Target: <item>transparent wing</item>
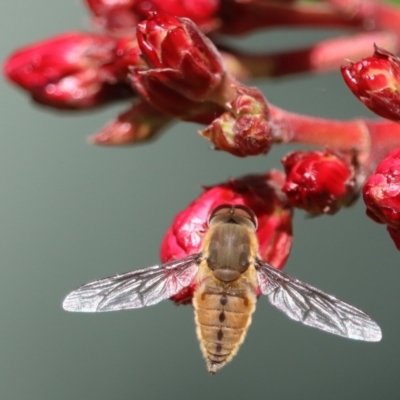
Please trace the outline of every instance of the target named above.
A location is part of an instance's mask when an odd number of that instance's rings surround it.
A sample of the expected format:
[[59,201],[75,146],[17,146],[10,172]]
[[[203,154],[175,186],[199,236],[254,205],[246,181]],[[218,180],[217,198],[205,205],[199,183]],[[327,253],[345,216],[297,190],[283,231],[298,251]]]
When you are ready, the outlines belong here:
[[63,308],[68,311],[94,312],[109,311],[138,308],[155,304],[176,294],[183,288],[189,285],[193,280],[197,272],[201,254],[197,253],[176,261],[114,276],[92,282],[82,286],[68,295],[63,303]]
[[259,286],[263,294],[267,295],[270,302],[276,307],[282,311],[291,318],[304,324],[338,335],[353,339],[375,342],[381,340],[382,336],[380,327],[366,314],[362,311],[312,286],[298,280],[274,268],[261,260],[256,260],[256,266]]

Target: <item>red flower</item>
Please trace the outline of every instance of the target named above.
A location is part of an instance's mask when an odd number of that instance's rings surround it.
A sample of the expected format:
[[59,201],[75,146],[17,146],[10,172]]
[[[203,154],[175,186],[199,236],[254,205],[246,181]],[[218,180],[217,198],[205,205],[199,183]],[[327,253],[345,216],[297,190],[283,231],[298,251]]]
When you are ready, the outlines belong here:
[[272,130],[270,122],[270,113],[264,97],[258,89],[236,84],[236,98],[225,107],[230,111],[227,111],[217,118],[206,128],[198,132],[204,137],[211,141],[219,150],[223,150],[240,157],[264,154],[270,149],[272,142]]
[[[161,258],[163,262],[184,257],[190,254],[200,251],[203,235],[207,228],[207,222],[210,212],[216,207],[222,204],[237,204],[246,205],[254,211],[258,219],[258,226],[257,235],[259,242],[259,254],[261,258],[279,269],[283,267],[289,255],[292,239],[291,217],[292,213],[280,189],[284,182],[284,175],[278,171],[271,171],[263,175],[251,175],[207,188],[201,195],[184,210],[177,215],[164,237],[161,248]],[[193,291],[193,286],[173,297],[174,302],[186,304],[190,303]]]
[[400,250],[400,149],[396,149],[389,154],[378,166],[375,172],[367,180],[363,188],[363,197],[367,208],[366,212],[368,216],[376,222],[386,224],[388,230],[398,249]]
[[400,121],[400,59],[393,54],[375,45],[375,51],[372,57],[366,58],[358,62],[352,63],[348,66],[342,66],[341,70],[344,80],[354,95],[372,111],[382,117],[397,121]]
[[58,108],[88,108],[116,98],[131,97],[133,93],[127,83],[117,81],[111,73],[102,67],[113,62],[115,58],[116,41],[110,37],[86,33],[70,32],[28,46],[12,54],[6,62],[4,67],[5,73],[9,79],[28,91],[35,101]]
[[222,57],[211,41],[203,35],[193,22],[185,18],[177,18],[161,13],[153,13],[151,17],[139,24],[137,34],[138,42],[143,54],[143,57],[150,69],[141,71],[140,75],[136,79],[149,79],[158,81],[169,88],[188,98],[196,101],[207,100],[220,84],[225,74],[225,68]]
[[290,153],[282,159],[287,176],[283,190],[287,196],[289,201],[292,206],[304,209],[312,214],[319,214],[324,213],[335,214],[342,205],[348,205],[354,200],[354,176],[353,167],[343,159],[328,150],[322,151],[305,152],[299,151]]

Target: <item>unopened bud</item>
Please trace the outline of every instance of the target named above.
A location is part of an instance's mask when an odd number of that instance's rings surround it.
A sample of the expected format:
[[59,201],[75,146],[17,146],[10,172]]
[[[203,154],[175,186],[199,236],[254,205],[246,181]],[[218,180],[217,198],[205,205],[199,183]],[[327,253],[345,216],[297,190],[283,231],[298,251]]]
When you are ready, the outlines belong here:
[[282,160],[287,176],[283,190],[292,206],[304,209],[311,214],[316,215],[323,213],[328,214],[333,214],[337,212],[341,206],[348,205],[353,201],[355,196],[354,190],[354,168],[342,158],[327,150],[325,151],[298,151],[287,154]]
[[393,54],[385,50],[375,46],[375,51],[373,55],[360,61],[352,63],[348,66],[342,66],[341,71],[345,82],[353,93],[365,106],[378,115],[391,120],[400,121],[400,59]]

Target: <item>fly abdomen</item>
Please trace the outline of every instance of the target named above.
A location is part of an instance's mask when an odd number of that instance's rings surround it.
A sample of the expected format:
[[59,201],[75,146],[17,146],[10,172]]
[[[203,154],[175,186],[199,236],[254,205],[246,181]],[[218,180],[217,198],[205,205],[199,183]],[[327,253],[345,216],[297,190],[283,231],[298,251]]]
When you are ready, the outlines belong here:
[[248,328],[251,322],[251,317],[255,307],[256,298],[254,294],[248,291],[232,292],[226,291],[218,293],[206,287],[201,287],[195,292],[193,304],[195,309],[195,318],[198,336],[202,352],[207,362],[209,372],[213,374],[224,365],[231,360],[237,352],[240,345],[243,341]]

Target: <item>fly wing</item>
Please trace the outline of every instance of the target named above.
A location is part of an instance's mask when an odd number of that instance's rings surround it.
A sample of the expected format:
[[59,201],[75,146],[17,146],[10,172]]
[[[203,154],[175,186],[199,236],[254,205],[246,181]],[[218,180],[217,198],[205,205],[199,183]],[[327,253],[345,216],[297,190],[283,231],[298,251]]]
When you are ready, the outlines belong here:
[[172,262],[126,273],[95,281],[82,286],[68,295],[63,303],[63,308],[68,311],[94,312],[109,311],[138,308],[155,304],[176,294],[182,289],[190,284],[193,280],[197,272],[201,254],[199,253]]
[[282,311],[291,318],[302,323],[334,334],[353,339],[375,342],[381,340],[382,336],[380,327],[366,314],[362,311],[306,283],[300,281],[290,276],[260,260],[256,260],[256,266],[259,286],[263,294],[267,295],[270,302],[276,307]]

